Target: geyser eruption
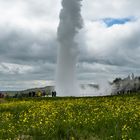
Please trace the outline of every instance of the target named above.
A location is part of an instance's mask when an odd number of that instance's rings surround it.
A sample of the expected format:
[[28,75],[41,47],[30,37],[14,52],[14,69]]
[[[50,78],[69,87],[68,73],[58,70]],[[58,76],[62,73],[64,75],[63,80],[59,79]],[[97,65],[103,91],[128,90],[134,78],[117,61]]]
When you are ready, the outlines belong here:
[[75,38],[78,33],[78,32],[82,27],[81,7],[81,1],[83,0],[63,0],[62,3],[62,7],[63,7],[60,13],[60,21],[59,26],[57,32],[57,38],[59,43],[58,54],[57,62],[56,83],[56,90],[59,96],[73,96],[78,95],[79,89],[78,91],[78,86],[76,78],[76,67],[78,52],[78,45],[75,40]]

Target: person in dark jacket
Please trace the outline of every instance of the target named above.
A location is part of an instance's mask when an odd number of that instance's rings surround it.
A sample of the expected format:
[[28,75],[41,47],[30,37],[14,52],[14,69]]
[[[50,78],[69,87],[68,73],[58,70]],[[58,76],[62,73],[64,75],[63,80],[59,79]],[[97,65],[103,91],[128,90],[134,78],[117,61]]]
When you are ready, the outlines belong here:
[[32,97],[35,97],[35,92],[33,90],[32,95]]
[[33,96],[32,95],[31,91],[30,93],[29,91],[29,97]]
[[52,91],[52,97],[56,97],[56,91]]

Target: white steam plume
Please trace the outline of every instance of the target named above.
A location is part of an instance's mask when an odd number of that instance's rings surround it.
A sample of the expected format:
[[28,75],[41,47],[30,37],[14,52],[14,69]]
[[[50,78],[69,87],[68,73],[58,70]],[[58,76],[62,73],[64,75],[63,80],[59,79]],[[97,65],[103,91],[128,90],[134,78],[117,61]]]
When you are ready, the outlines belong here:
[[78,86],[76,78],[76,67],[78,51],[77,42],[76,44],[75,38],[78,32],[82,27],[82,23],[83,23],[81,15],[81,1],[83,0],[63,0],[62,3],[62,7],[63,7],[60,13],[60,21],[57,33],[58,42],[59,42],[58,54],[57,65],[56,90],[59,96],[73,96],[78,95],[79,89],[78,91]]

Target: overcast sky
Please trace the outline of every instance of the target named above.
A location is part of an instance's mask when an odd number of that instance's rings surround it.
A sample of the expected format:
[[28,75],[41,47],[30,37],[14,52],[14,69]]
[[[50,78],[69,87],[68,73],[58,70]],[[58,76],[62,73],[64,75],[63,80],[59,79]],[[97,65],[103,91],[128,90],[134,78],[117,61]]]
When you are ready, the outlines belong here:
[[[57,46],[56,33],[59,20],[59,12],[61,8],[61,0],[0,0],[0,90],[13,90],[24,89],[34,87],[44,86],[53,82],[55,77],[56,64]],[[78,79],[81,81],[92,81],[96,83],[103,79],[110,80],[114,79],[116,77],[124,77],[134,72],[136,75],[140,75],[140,0],[83,0],[82,14],[84,22],[84,27],[76,38],[79,43],[79,60],[77,67]]]

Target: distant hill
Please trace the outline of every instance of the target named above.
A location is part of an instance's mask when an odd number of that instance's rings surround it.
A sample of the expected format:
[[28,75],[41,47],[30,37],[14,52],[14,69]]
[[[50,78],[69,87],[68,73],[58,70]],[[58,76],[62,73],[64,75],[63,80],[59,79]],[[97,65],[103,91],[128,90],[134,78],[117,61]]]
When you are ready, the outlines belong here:
[[40,91],[45,91],[52,92],[50,91],[54,90],[54,86],[48,86],[44,87],[35,88],[27,89],[20,92],[24,93],[27,93],[33,91],[35,92]]
[[54,86],[47,86],[45,87],[33,88],[24,90],[14,91],[0,91],[2,93],[8,93],[9,96],[14,96],[12,95],[23,93],[21,94],[26,94],[33,91],[36,92],[40,91],[44,91],[48,93],[49,94],[51,94],[51,92],[54,88]]

